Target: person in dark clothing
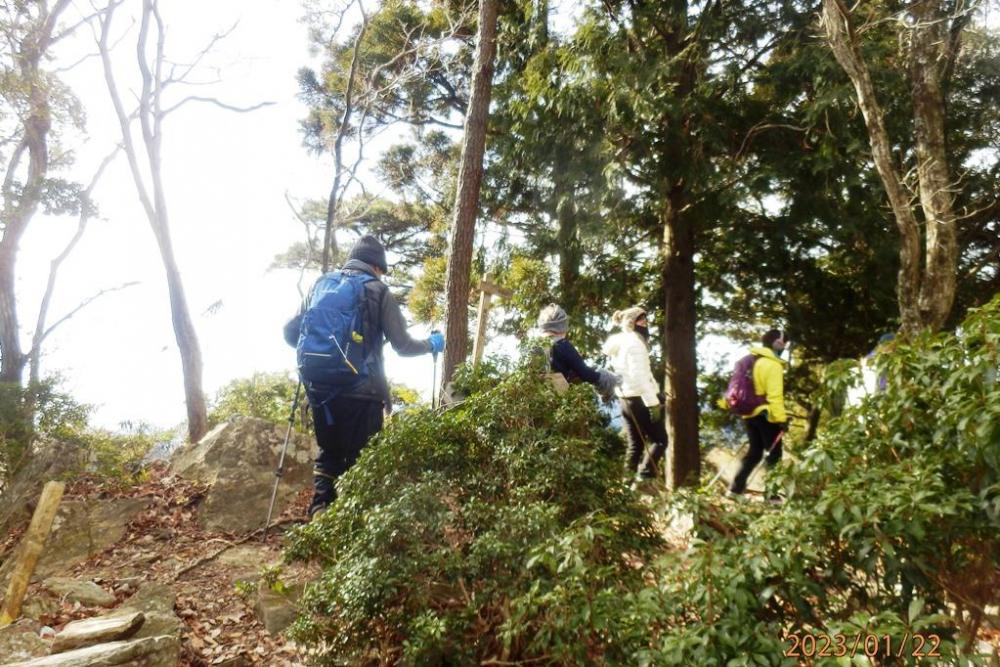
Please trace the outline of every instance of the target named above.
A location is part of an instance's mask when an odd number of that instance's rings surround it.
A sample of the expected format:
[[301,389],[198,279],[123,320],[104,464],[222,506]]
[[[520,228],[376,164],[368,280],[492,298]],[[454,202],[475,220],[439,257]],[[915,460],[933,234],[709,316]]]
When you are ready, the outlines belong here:
[[788,423],[783,398],[783,363],[779,357],[786,345],[783,332],[777,329],[771,329],[762,336],[760,347],[751,348],[750,353],[757,357],[752,372],[755,394],[766,398],[766,402],[754,410],[750,415],[743,417],[749,442],[749,449],[742,459],[740,467],[730,486],[730,495],[737,496],[745,493],[747,481],[754,469],[765,455],[768,468],[775,466],[782,457],[782,438],[788,427]]
[[[307,395],[314,414],[313,422],[319,451],[314,468],[314,493],[309,511],[310,517],[324,509],[336,499],[335,481],[354,464],[370,438],[382,429],[385,415],[392,407],[390,391],[384,368],[383,347],[386,339],[401,357],[441,352],[444,348],[444,336],[434,331],[427,340],[415,340],[408,334],[405,320],[396,299],[380,279],[388,270],[385,249],[375,237],[366,235],[355,244],[341,270],[346,275],[368,274],[376,279],[364,283],[362,310],[362,336],[365,343],[365,360],[367,376],[361,384],[339,392],[311,383],[306,386]],[[297,315],[285,325],[284,334],[287,343],[297,345],[304,315],[311,301],[311,293]]]
[[543,334],[551,340],[549,355],[550,368],[554,372],[562,374],[569,383],[585,382],[595,386],[602,397],[610,397],[616,385],[620,384],[621,378],[605,369],[594,369],[587,365],[579,353],[566,336],[568,331],[568,316],[562,308],[555,304],[550,304],[541,310],[538,320],[538,327]]

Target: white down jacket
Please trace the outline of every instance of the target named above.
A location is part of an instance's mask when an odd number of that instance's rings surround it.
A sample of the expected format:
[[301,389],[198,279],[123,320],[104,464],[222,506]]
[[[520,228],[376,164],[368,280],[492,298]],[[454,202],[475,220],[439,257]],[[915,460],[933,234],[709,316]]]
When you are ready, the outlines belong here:
[[601,350],[609,357],[609,364],[614,372],[622,376],[622,383],[617,389],[617,393],[621,398],[641,397],[646,406],[655,406],[659,404],[658,387],[651,370],[648,349],[641,335],[634,331],[628,330],[610,336]]

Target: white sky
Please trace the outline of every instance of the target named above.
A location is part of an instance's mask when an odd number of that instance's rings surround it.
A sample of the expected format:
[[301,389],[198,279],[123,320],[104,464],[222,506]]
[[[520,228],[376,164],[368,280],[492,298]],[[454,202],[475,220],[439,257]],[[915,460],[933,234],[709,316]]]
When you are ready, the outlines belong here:
[[[171,0],[162,4],[168,28],[167,54],[182,62],[198,51],[212,35],[240,21],[235,31],[217,47],[208,65],[220,67],[221,84],[174,94],[212,95],[230,104],[248,106],[268,99],[276,104],[244,115],[205,104],[188,104],[165,121],[163,170],[175,251],[204,357],[204,387],[209,398],[226,382],[259,371],[294,371],[294,352],[281,340],[281,326],[298,306],[297,271],[266,271],[273,257],[302,235],[283,198],[286,191],[295,198],[324,197],[331,181],[332,160],[308,155],[302,147],[297,123],[307,111],[297,99],[296,70],[311,62],[299,3],[289,0]],[[63,266],[48,318],[50,323],[99,290],[138,279],[142,285],[104,296],[64,324],[46,341],[42,373],[61,372],[77,399],[97,405],[93,423],[114,429],[123,419],[171,427],[185,418],[181,371],[171,324],[161,260],[138,200],[125,160],[121,156],[106,173],[94,195],[104,220],[93,220],[81,243]],[[76,148],[77,162],[70,176],[86,184],[100,160],[118,140],[117,127],[96,57],[62,76],[84,104],[88,116],[86,141],[70,138],[65,143]],[[17,262],[19,313],[26,347],[51,260],[75,229],[76,219],[37,216],[25,234]],[[427,393],[431,384],[431,357],[397,360],[390,351],[387,362],[392,378]],[[127,79],[134,71],[134,30],[116,48],[122,91],[128,105]],[[82,49],[91,50],[91,32],[84,30],[60,52],[61,62],[74,62]],[[203,314],[206,308],[221,298],[224,307],[214,315]],[[115,19],[120,34],[130,23],[125,13]],[[205,68],[202,78],[214,78],[214,70]]]

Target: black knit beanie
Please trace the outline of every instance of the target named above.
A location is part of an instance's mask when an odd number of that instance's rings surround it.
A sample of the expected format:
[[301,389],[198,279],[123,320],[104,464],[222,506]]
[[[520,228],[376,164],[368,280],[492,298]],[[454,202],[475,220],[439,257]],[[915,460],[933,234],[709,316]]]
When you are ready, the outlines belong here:
[[378,239],[371,235],[365,235],[358,240],[351,250],[349,255],[349,259],[356,259],[378,268],[384,273],[388,272],[387,262],[385,249]]

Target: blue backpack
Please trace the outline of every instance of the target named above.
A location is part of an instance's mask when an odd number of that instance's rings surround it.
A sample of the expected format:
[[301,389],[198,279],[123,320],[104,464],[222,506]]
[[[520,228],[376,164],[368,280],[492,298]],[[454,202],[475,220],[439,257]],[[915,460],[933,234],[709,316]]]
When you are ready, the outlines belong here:
[[339,271],[333,271],[321,277],[314,287],[310,297],[310,304],[303,317],[296,347],[297,363],[301,379],[313,392],[321,392],[329,397],[362,384],[368,377],[363,326],[364,320],[365,284],[375,278],[366,274],[349,275]]

